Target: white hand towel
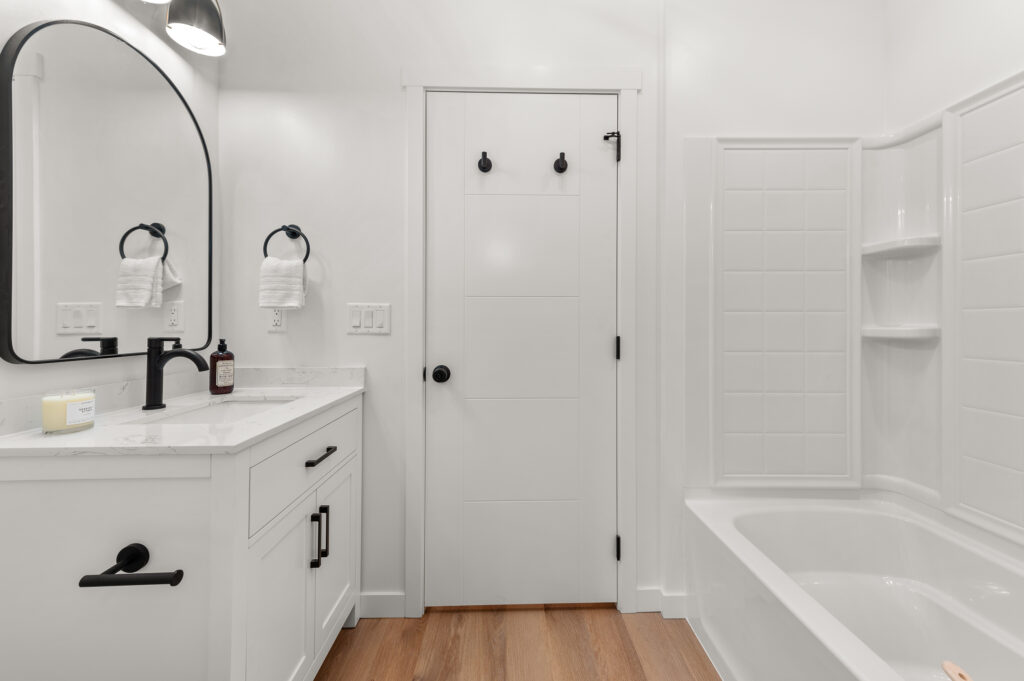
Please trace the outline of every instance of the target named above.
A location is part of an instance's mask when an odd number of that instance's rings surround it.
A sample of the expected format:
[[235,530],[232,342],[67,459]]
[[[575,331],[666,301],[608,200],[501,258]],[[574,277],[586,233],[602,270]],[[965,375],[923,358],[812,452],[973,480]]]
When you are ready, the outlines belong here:
[[163,300],[163,264],[159,255],[147,258],[123,258],[120,263],[116,289],[115,302],[116,307],[130,308],[161,307]]
[[183,280],[170,260],[165,260],[163,267],[163,281],[162,290],[166,291],[182,284]]
[[305,264],[300,259],[282,259],[270,256],[263,261],[260,272],[259,293],[259,307],[264,308],[291,309],[301,309],[305,303]]

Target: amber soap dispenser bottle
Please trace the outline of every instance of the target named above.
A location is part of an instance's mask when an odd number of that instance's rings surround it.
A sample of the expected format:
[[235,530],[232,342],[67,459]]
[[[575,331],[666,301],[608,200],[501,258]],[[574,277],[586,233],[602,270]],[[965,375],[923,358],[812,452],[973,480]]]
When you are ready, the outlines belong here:
[[234,354],[228,350],[225,338],[220,340],[217,351],[212,354],[210,360],[210,392],[214,395],[222,395],[231,393],[234,388]]

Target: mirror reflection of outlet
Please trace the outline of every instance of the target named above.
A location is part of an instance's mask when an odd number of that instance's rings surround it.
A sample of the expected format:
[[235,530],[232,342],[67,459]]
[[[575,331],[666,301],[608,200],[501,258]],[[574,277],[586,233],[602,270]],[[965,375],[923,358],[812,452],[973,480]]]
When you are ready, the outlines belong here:
[[273,308],[271,314],[269,332],[274,333],[282,333],[286,331],[287,319],[285,309]]
[[164,324],[166,332],[185,332],[184,317],[184,301],[179,300],[168,303],[164,307]]

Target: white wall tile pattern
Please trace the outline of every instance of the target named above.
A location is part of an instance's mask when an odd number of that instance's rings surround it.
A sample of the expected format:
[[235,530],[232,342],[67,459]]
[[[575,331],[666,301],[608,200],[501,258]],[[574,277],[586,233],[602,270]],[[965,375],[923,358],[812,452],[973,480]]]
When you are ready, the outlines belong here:
[[960,273],[958,280],[959,320],[957,477],[960,504],[1019,527],[1024,527],[1024,145],[1024,91],[1017,91],[964,114],[961,120],[961,208],[958,258]]
[[849,151],[845,149],[726,149],[721,150],[718,192],[721,203],[718,238],[716,311],[720,328],[716,397],[718,407],[716,459],[720,479],[800,478],[839,477],[849,475],[847,378],[848,366]]

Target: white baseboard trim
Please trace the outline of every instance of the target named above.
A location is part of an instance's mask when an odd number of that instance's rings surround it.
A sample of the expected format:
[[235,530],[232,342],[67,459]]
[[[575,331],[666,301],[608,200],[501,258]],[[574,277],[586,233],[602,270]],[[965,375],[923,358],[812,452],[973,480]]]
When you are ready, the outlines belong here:
[[360,618],[405,618],[405,592],[362,592],[360,606]]
[[689,617],[689,606],[690,598],[688,594],[680,593],[666,593],[657,587],[637,588],[636,602],[637,606],[637,612],[660,612],[665,618],[676,619]]

